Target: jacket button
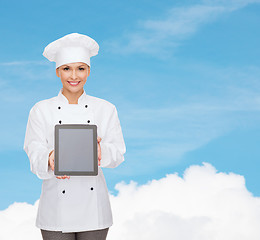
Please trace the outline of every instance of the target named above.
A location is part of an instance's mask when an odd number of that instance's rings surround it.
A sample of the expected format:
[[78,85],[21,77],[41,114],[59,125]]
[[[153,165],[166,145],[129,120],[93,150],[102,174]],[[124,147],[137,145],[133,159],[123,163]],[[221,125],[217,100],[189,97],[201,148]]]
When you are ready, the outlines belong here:
[[65,194],[65,190],[63,190],[62,193]]
[[90,123],[90,120],[86,121],[89,123]]
[[87,106],[89,105],[85,105],[85,108],[89,107]]
[[58,109],[61,109],[60,105],[59,107],[58,105]]
[[60,119],[59,123],[61,124],[62,122]]
[[91,186],[91,190],[94,190],[93,186],[92,188]]

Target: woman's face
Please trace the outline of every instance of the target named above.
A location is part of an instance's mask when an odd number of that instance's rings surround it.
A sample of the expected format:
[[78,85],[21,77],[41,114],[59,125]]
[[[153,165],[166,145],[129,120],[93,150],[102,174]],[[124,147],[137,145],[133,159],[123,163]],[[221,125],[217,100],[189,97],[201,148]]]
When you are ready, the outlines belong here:
[[61,66],[56,69],[56,74],[61,80],[63,86],[63,90],[71,92],[77,92],[83,89],[84,85],[86,82],[90,72],[90,69],[88,65],[84,63],[80,62],[75,62],[77,63],[73,63],[65,64]]

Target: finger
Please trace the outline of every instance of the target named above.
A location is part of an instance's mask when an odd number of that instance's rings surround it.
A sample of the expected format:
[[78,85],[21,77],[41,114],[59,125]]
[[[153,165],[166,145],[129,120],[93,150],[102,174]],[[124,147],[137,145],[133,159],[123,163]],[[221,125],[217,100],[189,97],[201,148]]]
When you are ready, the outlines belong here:
[[50,156],[48,160],[48,165],[50,166],[53,171],[54,171],[54,158],[53,160]]
[[62,176],[56,176],[57,179],[67,179],[65,178],[70,179],[70,176],[64,175]]
[[51,164],[51,168],[53,172],[54,170],[54,164]]
[[51,161],[51,168],[54,172],[54,161]]
[[70,177],[66,175],[65,176],[64,174],[63,179],[69,179]]
[[101,160],[101,148],[99,144],[98,147],[98,159]]
[[60,179],[64,179],[64,176],[59,176],[56,178]]
[[54,171],[54,168],[52,163],[50,163],[51,170]]

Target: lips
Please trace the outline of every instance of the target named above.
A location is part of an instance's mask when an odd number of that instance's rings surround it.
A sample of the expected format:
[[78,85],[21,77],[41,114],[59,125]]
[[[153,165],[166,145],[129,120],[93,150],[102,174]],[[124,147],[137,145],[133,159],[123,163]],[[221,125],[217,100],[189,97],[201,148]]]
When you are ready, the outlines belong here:
[[71,86],[75,86],[79,85],[80,81],[67,81]]

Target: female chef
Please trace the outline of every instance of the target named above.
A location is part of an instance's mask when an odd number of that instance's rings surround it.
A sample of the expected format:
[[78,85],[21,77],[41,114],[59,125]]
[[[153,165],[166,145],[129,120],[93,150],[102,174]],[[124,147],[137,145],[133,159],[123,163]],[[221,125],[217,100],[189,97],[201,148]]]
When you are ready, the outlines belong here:
[[[60,90],[57,96],[37,102],[30,111],[25,136],[24,149],[29,158],[31,171],[43,180],[36,222],[36,226],[41,229],[42,236],[44,240],[64,239],[73,240],[79,239],[98,240],[106,239],[108,229],[112,224],[112,216],[108,192],[104,176],[101,167],[114,168],[124,161],[125,145],[120,124],[115,106],[107,101],[88,95],[83,88],[90,73],[90,57],[97,55],[99,48],[97,42],[88,36],[76,33],[71,33],[49,44],[45,49],[43,54],[48,60],[56,62],[56,74],[61,80],[63,86]],[[95,124],[97,127],[98,138],[97,142],[99,152],[98,157],[99,161],[98,176],[69,176],[55,177],[54,172],[54,126],[57,124]]]

